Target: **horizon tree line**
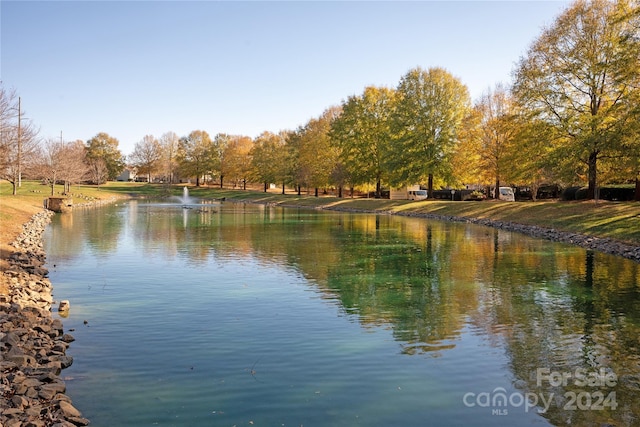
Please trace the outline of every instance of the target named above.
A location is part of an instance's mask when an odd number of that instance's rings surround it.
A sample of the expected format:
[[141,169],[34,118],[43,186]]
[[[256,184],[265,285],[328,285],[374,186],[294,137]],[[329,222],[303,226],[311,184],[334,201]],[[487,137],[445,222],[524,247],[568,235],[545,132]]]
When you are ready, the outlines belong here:
[[512,85],[496,84],[472,103],[465,84],[441,67],[410,69],[394,88],[367,86],[360,95],[353,95],[292,131],[265,132],[255,138],[219,133],[211,137],[205,130],[195,130],[182,138],[170,131],[158,138],[145,134],[127,158],[118,150],[118,140],[103,132],[86,141],[82,158],[79,142],[46,141],[38,147],[35,130],[29,121],[21,122],[15,93],[2,89],[0,103],[1,176],[18,186],[22,169],[41,178],[60,180],[63,167],[52,167],[58,157],[77,164],[69,183],[84,179],[99,184],[116,178],[128,162],[150,181],[156,176],[168,183],[191,177],[199,187],[203,180],[245,188],[247,182],[262,183],[266,192],[269,184],[294,187],[298,192],[334,188],[341,197],[344,189],[375,187],[378,198],[383,188],[419,184],[426,185],[431,198],[436,187],[459,187],[463,185],[491,185],[497,188],[503,183],[522,183],[534,189],[543,183],[587,184],[589,198],[594,198],[599,184],[636,182],[636,198],[640,201],[640,6],[630,0],[577,0],[541,33],[515,67]]

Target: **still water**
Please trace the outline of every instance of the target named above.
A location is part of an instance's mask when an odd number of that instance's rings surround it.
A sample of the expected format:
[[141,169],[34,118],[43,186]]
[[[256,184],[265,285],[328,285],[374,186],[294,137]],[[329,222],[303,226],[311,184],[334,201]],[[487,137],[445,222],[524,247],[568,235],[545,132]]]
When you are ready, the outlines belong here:
[[640,265],[624,259],[479,226],[391,216],[313,211],[227,203],[189,206],[133,201],[122,204],[55,216],[44,240],[56,300],[70,299],[71,310],[63,325],[77,338],[68,351],[75,363],[63,372],[72,401],[95,426],[451,426],[640,425]]

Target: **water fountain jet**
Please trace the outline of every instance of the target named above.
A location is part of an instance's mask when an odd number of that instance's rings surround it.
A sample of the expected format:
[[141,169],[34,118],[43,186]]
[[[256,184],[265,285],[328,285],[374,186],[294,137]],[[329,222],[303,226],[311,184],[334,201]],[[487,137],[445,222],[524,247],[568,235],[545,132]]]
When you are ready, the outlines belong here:
[[175,200],[181,204],[184,209],[188,209],[190,205],[194,203],[194,199],[189,195],[189,191],[187,186],[184,186],[183,189],[182,196],[171,196],[172,199]]

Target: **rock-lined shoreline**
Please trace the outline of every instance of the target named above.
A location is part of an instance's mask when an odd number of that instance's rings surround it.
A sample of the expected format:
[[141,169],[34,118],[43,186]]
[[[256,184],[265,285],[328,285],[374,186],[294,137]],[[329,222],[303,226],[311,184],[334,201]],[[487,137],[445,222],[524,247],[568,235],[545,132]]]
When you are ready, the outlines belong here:
[[88,425],[89,421],[74,407],[70,398],[65,394],[66,386],[60,375],[61,371],[73,363],[72,357],[66,355],[67,348],[74,339],[70,334],[64,333],[62,321],[52,318],[51,311],[53,301],[51,282],[46,278],[48,271],[43,267],[46,257],[43,247],[42,235],[54,212],[42,210],[23,226],[23,231],[12,245],[17,249],[9,258],[9,268],[2,273],[9,289],[8,295],[0,295],[0,392],[2,396],[0,403],[0,426],[7,427],[29,426],[34,427],[46,426],[67,427]]

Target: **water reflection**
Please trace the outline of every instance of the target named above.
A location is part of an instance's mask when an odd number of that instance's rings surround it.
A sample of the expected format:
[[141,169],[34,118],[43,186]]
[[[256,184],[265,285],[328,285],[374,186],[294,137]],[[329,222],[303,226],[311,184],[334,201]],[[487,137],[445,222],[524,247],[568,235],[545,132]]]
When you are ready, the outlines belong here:
[[[470,330],[509,358],[510,384],[496,384],[554,400],[543,415],[555,425],[635,425],[640,417],[640,267],[629,260],[477,226],[389,216],[329,213],[248,205],[210,205],[185,210],[178,206],[155,206],[133,201],[126,208],[112,207],[56,217],[57,225],[51,229],[52,255],[70,259],[85,248],[105,256],[116,252],[120,244],[133,245],[142,260],[160,259],[165,262],[180,258],[195,268],[215,258],[220,261],[252,257],[264,264],[287,264],[307,279],[326,300],[338,304],[342,312],[366,328],[390,328],[402,354],[441,359],[467,339]],[[616,383],[585,385],[575,379],[577,373],[614,373]],[[553,380],[552,373],[572,376],[560,384]],[[615,392],[615,407],[604,403]],[[74,227],[60,239],[62,231]]]

